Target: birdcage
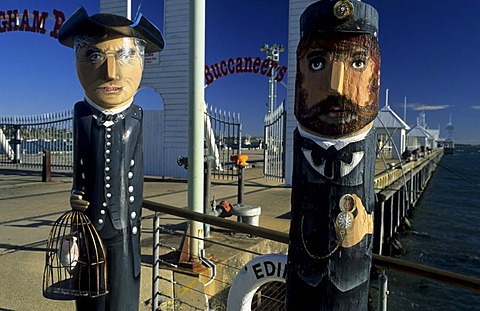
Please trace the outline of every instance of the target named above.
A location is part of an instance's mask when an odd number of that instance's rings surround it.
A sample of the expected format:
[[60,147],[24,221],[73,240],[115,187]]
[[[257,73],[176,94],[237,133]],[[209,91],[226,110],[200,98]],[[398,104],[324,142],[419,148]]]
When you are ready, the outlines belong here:
[[107,270],[105,249],[98,233],[89,219],[83,212],[73,210],[63,214],[54,224],[50,232],[47,244],[46,255],[46,260],[43,279],[43,295],[47,298],[57,300],[72,300],[78,297],[96,297],[104,295],[108,292],[106,280]]

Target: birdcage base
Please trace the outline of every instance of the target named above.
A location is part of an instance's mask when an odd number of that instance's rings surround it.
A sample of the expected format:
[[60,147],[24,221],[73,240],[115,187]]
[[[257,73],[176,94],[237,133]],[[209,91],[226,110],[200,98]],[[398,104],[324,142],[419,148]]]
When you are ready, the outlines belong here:
[[102,296],[107,294],[109,291],[102,291],[95,293],[89,291],[85,291],[74,289],[74,278],[69,278],[71,279],[66,279],[58,282],[46,288],[43,292],[43,296],[48,299],[57,300],[74,300],[78,297],[88,297],[93,298]]

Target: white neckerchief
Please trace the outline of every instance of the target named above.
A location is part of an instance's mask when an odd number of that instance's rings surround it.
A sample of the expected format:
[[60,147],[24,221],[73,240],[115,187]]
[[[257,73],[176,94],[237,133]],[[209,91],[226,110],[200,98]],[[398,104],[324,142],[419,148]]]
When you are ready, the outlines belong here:
[[325,149],[327,149],[331,146],[334,146],[336,150],[340,150],[350,143],[357,142],[365,139],[365,138],[369,132],[369,130],[355,136],[344,138],[330,139],[322,137],[317,136],[307,132],[303,129],[299,123],[297,127],[301,136],[313,140],[316,144]]
[[[351,143],[357,142],[365,139],[370,130],[368,130],[358,135],[346,138],[334,139],[329,139],[321,137],[316,136],[307,132],[298,124],[299,133],[302,137],[310,139],[322,148],[327,149],[331,146],[334,146],[337,151],[340,150],[346,146]],[[352,163],[346,163],[340,160],[340,177],[343,177],[349,174],[360,162],[364,156],[364,151],[352,152]],[[316,165],[312,158],[312,150],[307,150],[302,147],[302,151],[308,163],[319,173],[330,179],[334,178],[325,176],[325,167],[326,163],[324,162],[319,165]]]

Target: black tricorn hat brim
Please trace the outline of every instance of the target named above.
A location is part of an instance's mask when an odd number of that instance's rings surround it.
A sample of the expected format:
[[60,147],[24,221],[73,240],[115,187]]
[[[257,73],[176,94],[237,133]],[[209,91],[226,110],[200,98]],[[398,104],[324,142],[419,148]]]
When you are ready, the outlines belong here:
[[105,13],[101,13],[90,16],[83,7],[80,7],[64,22],[59,31],[58,39],[60,43],[68,47],[74,47],[74,36],[84,35],[96,38],[123,37],[133,37],[146,41],[145,53],[151,53],[161,51],[164,47],[164,39],[159,29],[147,19],[140,14],[134,23],[123,16]]

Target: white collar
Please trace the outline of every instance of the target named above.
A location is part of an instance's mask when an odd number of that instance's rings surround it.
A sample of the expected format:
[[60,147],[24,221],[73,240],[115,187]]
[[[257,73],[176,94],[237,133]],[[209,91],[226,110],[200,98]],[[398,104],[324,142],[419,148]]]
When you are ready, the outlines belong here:
[[335,149],[339,150],[343,148],[347,145],[351,143],[360,141],[365,139],[365,138],[370,131],[368,130],[354,136],[344,138],[330,139],[314,135],[305,131],[299,123],[296,123],[299,125],[297,126],[299,133],[302,137],[311,139],[318,145],[327,150],[331,146],[335,146]]
[[120,113],[124,111],[129,108],[132,105],[133,101],[133,97],[132,99],[129,103],[119,108],[115,109],[106,109],[96,104],[90,99],[86,96],[85,97],[85,101],[94,108],[99,111],[106,115],[111,115]]

